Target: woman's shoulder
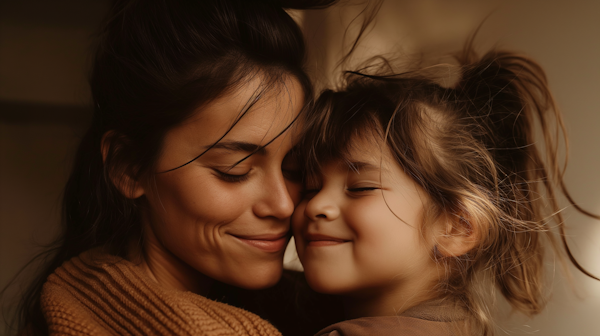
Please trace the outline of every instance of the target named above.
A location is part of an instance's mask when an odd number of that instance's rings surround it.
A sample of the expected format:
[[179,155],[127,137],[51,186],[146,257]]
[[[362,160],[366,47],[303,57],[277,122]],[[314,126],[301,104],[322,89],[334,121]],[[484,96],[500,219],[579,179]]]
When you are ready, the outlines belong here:
[[263,335],[281,335],[276,329],[266,321],[247,311],[188,292],[164,289],[152,280],[136,265],[122,258],[104,253],[97,250],[90,250],[66,262],[49,277],[42,290],[41,305],[51,334],[68,332],[81,335],[100,334],[157,334],[238,335],[250,334]]

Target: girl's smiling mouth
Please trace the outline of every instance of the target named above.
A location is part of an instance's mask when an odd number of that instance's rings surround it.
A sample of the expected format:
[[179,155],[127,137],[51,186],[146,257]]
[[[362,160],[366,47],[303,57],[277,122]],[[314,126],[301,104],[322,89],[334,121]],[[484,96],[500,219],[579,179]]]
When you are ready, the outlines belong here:
[[320,246],[332,246],[339,245],[345,243],[350,242],[350,240],[343,239],[324,235],[320,234],[308,234],[304,237],[307,243],[307,246],[317,247]]

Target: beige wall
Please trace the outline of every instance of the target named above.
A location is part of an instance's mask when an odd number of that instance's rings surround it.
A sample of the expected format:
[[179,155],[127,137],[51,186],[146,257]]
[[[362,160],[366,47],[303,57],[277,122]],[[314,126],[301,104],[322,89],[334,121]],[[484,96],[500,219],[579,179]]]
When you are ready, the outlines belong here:
[[[85,84],[85,73],[90,37],[106,7],[106,0],[54,0],[0,1],[0,286],[4,286],[17,270],[36,250],[36,244],[47,241],[55,231],[58,219],[60,192],[65,180],[73,151],[84,127],[86,108],[88,93]],[[492,10],[496,10],[484,25],[478,40],[484,48],[495,44],[523,51],[539,60],[547,71],[551,85],[564,112],[571,139],[571,156],[566,178],[575,198],[589,209],[600,213],[600,157],[597,147],[600,142],[600,101],[600,37],[600,1],[557,1],[531,0],[525,1],[389,0],[384,3],[377,26],[362,48],[362,52],[386,52],[391,46],[402,47],[407,54],[419,51],[450,50],[460,45],[464,38]],[[532,321],[515,316],[500,321],[498,326],[514,335],[597,335],[600,328],[600,283],[589,280],[575,272],[575,286],[581,295],[578,299],[558,271],[554,277],[554,297],[546,312]],[[359,7],[348,6],[341,12],[312,12],[301,16],[311,43],[311,64],[317,64],[324,79],[341,45],[341,28]],[[600,274],[600,223],[584,218],[567,209],[570,240],[575,254],[590,271]],[[549,261],[548,270],[551,275],[555,266]]]
[[[58,0],[54,1],[36,0],[20,0],[16,1],[0,1],[0,288],[4,287],[20,268],[38,251],[41,244],[47,244],[57,231],[60,212],[60,197],[69,169],[74,150],[89,118],[89,95],[86,83],[86,67],[92,34],[97,27],[107,7],[107,0]],[[2,309],[14,306],[13,296],[24,282],[18,281],[2,298]],[[0,336],[4,331],[4,319],[0,323]]]

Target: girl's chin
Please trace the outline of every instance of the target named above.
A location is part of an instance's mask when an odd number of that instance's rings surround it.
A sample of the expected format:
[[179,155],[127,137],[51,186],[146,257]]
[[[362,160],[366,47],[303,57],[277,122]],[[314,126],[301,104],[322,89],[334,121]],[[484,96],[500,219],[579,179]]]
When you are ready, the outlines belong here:
[[336,277],[330,274],[330,276],[321,272],[307,272],[305,268],[305,275],[308,285],[316,292],[324,294],[343,295],[348,293],[348,288],[345,288],[343,280]]

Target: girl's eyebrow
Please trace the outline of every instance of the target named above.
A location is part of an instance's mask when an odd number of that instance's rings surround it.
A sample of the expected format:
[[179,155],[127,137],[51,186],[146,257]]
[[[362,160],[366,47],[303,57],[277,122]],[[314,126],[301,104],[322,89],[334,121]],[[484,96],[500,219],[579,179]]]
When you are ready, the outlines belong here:
[[348,162],[348,167],[352,170],[356,172],[365,171],[380,170],[380,166],[372,164],[372,163],[360,161],[350,161],[352,162]]
[[266,149],[260,145],[242,141],[222,141],[212,145],[205,148],[213,147],[210,149],[224,149],[229,151],[238,152],[252,153],[262,155],[266,155]]

